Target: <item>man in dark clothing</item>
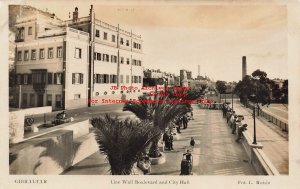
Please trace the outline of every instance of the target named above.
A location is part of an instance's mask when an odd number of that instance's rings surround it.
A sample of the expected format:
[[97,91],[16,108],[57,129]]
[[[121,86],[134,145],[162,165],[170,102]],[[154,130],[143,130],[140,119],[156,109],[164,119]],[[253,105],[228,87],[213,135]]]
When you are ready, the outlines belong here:
[[170,149],[170,144],[169,146],[168,136],[166,132],[165,132],[163,136],[163,140],[165,144],[165,149],[171,150]]
[[181,133],[180,130],[180,128],[182,124],[182,118],[180,118],[178,117],[175,121],[177,133]]
[[173,148],[173,135],[170,133],[168,136],[169,145],[169,149],[171,150],[175,150]]
[[183,125],[183,129],[186,129],[188,125],[188,119],[186,115],[183,115],[182,119]]
[[238,135],[236,141],[237,142],[239,142],[242,137],[242,132],[246,130],[247,130],[247,124],[243,124],[243,123],[242,121],[242,126],[239,126],[238,131]]

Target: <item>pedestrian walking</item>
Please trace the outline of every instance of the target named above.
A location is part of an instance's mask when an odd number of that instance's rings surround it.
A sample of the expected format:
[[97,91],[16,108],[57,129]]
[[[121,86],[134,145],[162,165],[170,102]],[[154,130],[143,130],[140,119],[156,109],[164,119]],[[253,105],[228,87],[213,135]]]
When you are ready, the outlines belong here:
[[165,145],[165,149],[168,150],[170,149],[169,144],[168,138],[168,134],[165,132],[163,136],[163,141]]
[[232,123],[232,134],[235,134],[236,132],[237,125],[241,122],[240,121],[236,115],[235,115],[233,120]]
[[191,119],[194,120],[193,115],[193,111],[191,111]]
[[169,135],[168,141],[169,139],[169,148],[170,150],[174,150],[173,147],[173,136],[171,132]]
[[232,114],[232,111],[228,109],[226,116],[227,122],[228,123]]
[[182,119],[183,125],[183,129],[186,129],[188,125],[188,119],[186,115],[183,115]]
[[193,149],[194,148],[195,142],[194,138],[192,137],[191,136],[190,145]]
[[175,120],[176,127],[177,133],[181,133],[180,128],[182,124],[182,118],[181,117],[177,117]]
[[234,121],[237,117],[236,116],[235,111],[233,111],[230,117],[229,124],[230,127],[232,128]]

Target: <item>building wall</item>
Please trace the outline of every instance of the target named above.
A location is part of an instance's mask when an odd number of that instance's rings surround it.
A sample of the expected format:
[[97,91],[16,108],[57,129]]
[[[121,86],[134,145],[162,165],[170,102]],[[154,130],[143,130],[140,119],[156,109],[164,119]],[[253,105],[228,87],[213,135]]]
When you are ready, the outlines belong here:
[[[29,42],[21,42],[16,44],[16,50],[17,54],[20,50],[22,53],[22,60],[19,61],[17,56],[16,61],[16,75],[23,74],[31,74],[33,69],[46,69],[48,74],[49,72],[54,73],[63,73],[63,66],[62,68],[63,61],[63,57],[57,57],[57,47],[63,47],[63,41],[64,37],[60,36],[60,37],[47,38],[38,40],[33,40]],[[21,107],[25,108],[32,107],[37,107],[37,95],[34,89],[32,84],[24,84],[20,83],[22,84],[21,91],[21,98],[22,100]],[[45,92],[43,96],[43,105],[46,106],[47,104],[47,95],[51,95],[52,107],[54,109],[61,108],[55,106],[55,99],[56,95],[62,95],[62,84],[47,84]],[[53,58],[48,58],[48,49],[53,47]],[[24,60],[24,52],[28,50],[29,56],[28,60]],[[40,60],[40,49],[44,49],[44,58]],[[36,50],[35,59],[32,59],[31,54],[32,54],[32,50]],[[18,91],[16,97],[18,100],[20,89],[19,84],[17,84]]]
[[[87,107],[88,97],[88,80],[89,46],[88,40],[89,40],[87,33],[83,34],[80,34],[80,31],[69,30],[67,34],[66,41],[66,55],[65,53],[66,58],[65,87],[65,109],[72,109],[82,107]],[[75,81],[74,74],[83,74],[82,80],[83,79],[82,83]],[[81,57],[76,57],[76,49],[81,49]]]
[[[30,18],[20,19],[16,25],[17,29],[24,29],[24,38],[17,40],[16,56],[18,56],[18,51],[22,52],[20,61],[16,60],[17,74],[30,74],[33,69],[41,69],[46,70],[46,81],[45,86],[41,86],[46,90],[43,96],[43,106],[52,105],[53,110],[62,109],[69,109],[88,106],[88,101],[108,95],[113,95],[120,96],[123,92],[128,93],[132,92],[123,89],[111,90],[111,86],[123,86],[128,87],[132,85],[140,89],[143,81],[142,42],[141,37],[131,32],[126,31],[98,20],[95,20],[95,29],[93,38],[94,42],[94,73],[94,86],[92,89],[92,99],[88,99],[89,63],[89,57],[91,52],[89,50],[89,35],[90,31],[89,21],[90,17],[79,18],[77,22],[69,21],[63,22],[55,18],[36,15]],[[33,107],[38,105],[37,95],[33,85],[21,86],[21,92],[22,108]],[[110,78],[109,83],[99,83],[95,82],[96,74],[107,74],[119,78],[112,82]],[[63,79],[60,84],[48,83],[48,73],[63,73]],[[36,60],[31,60],[31,52],[35,48]],[[48,58],[48,49],[53,49],[53,58]],[[40,49],[44,49],[44,58],[40,60]],[[24,51],[29,53],[29,59],[24,61]],[[59,47],[63,49],[61,57],[57,57]],[[104,61],[103,54],[110,56],[108,61]],[[81,54],[80,58],[74,55],[80,51]],[[80,82],[74,82],[78,77],[76,76],[80,76]],[[97,54],[101,54],[101,60],[97,59]],[[29,27],[32,27],[30,36],[28,33]],[[15,97],[16,101],[19,99],[19,95]],[[67,22],[69,27],[65,27]],[[59,24],[62,27],[58,28]],[[133,93],[138,92],[134,90]],[[61,103],[56,100],[59,99]]]

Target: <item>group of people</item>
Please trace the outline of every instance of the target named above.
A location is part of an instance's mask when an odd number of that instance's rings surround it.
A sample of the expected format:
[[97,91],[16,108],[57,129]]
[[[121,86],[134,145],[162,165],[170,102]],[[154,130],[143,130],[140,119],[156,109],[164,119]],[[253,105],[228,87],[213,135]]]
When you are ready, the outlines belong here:
[[164,149],[167,150],[174,150],[173,147],[173,135],[171,131],[166,131],[163,135],[163,141],[165,145]]
[[228,126],[231,128],[231,133],[233,134],[237,134],[236,142],[239,142],[242,137],[242,132],[246,130],[247,129],[247,125],[244,121],[244,116],[242,115],[238,115],[227,105],[229,104],[224,103],[223,106],[222,110],[223,112],[223,118],[226,118]]
[[190,114],[190,118],[187,114],[185,114],[182,116],[178,117],[174,120],[176,127],[177,133],[181,133],[180,129],[181,129],[182,126],[184,128],[182,129],[187,129],[189,120],[189,118],[193,120],[194,119],[193,117],[193,113],[191,110]]

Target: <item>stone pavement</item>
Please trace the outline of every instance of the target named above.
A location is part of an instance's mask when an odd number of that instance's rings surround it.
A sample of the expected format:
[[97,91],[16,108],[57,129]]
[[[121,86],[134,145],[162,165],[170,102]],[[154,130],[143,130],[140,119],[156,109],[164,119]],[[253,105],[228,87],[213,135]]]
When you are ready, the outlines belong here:
[[[288,133],[284,132],[277,126],[269,122],[265,119],[261,117],[256,117],[256,130],[257,142],[263,143],[263,150],[270,160],[274,165],[281,175],[282,174],[287,175],[289,172],[289,154]],[[244,115],[245,121],[248,125],[247,129],[248,129],[249,133],[253,136],[253,124],[252,111],[246,108],[238,101],[234,101],[234,110],[238,114]]]
[[[194,118],[196,119],[190,121],[187,129],[181,131],[180,138],[173,143],[174,149],[173,151],[165,151],[166,159],[166,163],[159,165],[152,165],[152,170],[151,175],[180,175],[180,165],[183,154],[187,149],[190,149],[189,142],[191,137],[195,137],[196,143],[192,153],[194,158],[193,165],[193,171],[194,175],[256,175],[255,171],[249,163],[247,155],[240,144],[235,142],[235,136],[231,134],[230,129],[226,124],[226,120],[222,118],[222,112],[219,110],[202,110],[198,108],[198,105],[193,105],[194,111]],[[97,152],[74,166],[62,174],[69,175],[103,175],[108,174],[109,166],[104,156],[98,152]]]

